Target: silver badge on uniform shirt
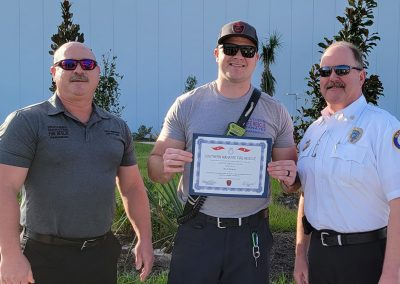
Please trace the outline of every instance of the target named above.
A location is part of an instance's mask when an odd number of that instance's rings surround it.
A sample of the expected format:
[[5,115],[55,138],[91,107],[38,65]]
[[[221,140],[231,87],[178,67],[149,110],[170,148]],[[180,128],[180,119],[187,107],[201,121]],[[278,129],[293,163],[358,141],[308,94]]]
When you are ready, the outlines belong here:
[[349,136],[348,141],[353,144],[354,144],[358,141],[359,141],[363,134],[363,130],[361,128],[355,127],[354,127],[349,134]]
[[310,145],[311,144],[311,140],[307,140],[304,145],[302,151],[306,150]]

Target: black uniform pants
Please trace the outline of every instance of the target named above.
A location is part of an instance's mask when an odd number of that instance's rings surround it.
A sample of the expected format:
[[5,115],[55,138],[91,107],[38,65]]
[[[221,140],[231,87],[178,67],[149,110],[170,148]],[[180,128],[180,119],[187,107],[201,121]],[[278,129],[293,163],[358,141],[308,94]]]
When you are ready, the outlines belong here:
[[309,284],[377,284],[381,275],[386,245],[386,239],[361,244],[340,246],[332,246],[328,247],[322,245],[320,237],[316,234],[312,233],[308,256],[309,264]]
[[23,236],[21,242],[21,246],[24,254],[30,263],[35,281],[35,284],[96,284],[105,283],[110,284],[117,283],[117,263],[121,248],[119,241],[111,233],[107,238],[94,246],[82,249],[78,246],[66,246],[52,245],[41,243]]
[[[204,218],[196,217],[179,227],[175,239],[168,281],[169,284],[239,284],[247,283],[258,284],[269,284],[270,252],[272,246],[273,238],[269,228],[268,219],[259,219],[253,222],[237,227],[218,228],[216,224],[209,223]],[[254,232],[258,237],[258,243],[260,251],[260,255],[256,262],[253,255],[253,244],[252,235]]]

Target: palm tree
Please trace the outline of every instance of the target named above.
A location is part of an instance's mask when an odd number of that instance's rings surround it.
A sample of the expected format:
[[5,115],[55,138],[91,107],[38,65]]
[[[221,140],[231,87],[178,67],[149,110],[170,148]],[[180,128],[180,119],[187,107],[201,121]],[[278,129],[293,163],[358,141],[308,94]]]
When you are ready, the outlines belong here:
[[275,92],[275,85],[276,81],[271,71],[270,66],[275,63],[275,58],[276,50],[280,48],[281,44],[280,40],[281,36],[275,31],[269,38],[269,39],[265,46],[262,42],[262,49],[261,58],[264,66],[264,70],[262,74],[261,82],[260,86],[263,92],[267,93],[271,96],[273,96]]

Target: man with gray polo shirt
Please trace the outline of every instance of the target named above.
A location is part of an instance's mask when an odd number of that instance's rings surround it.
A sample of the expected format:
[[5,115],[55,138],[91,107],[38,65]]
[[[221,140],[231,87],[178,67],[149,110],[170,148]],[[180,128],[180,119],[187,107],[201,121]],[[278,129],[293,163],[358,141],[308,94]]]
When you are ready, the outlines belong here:
[[[0,283],[14,284],[27,283],[53,284],[66,283],[83,284],[116,283],[116,266],[121,247],[118,241],[110,231],[115,207],[115,185],[119,189],[128,217],[132,224],[138,239],[135,249],[136,268],[141,270],[141,280],[145,279],[151,270],[153,259],[149,205],[145,188],[137,166],[130,129],[123,120],[101,109],[93,103],[93,95],[99,81],[100,69],[91,50],[81,43],[71,41],[61,46],[54,54],[54,62],[50,70],[57,88],[55,94],[47,101],[20,109],[10,114],[0,128]],[[18,205],[17,194],[23,187],[21,213]],[[20,241],[18,218],[23,228]]]
[[[199,284],[234,283],[268,283],[269,275],[269,256],[272,245],[272,236],[269,228],[267,207],[270,202],[270,196],[258,198],[208,196],[197,215],[193,214],[180,225],[175,239],[168,283],[172,284],[183,283]],[[190,164],[192,160],[192,137],[194,133],[224,135],[229,124],[239,118],[252,95],[254,88],[251,84],[251,78],[258,59],[258,38],[254,27],[242,21],[238,21],[223,25],[214,54],[218,67],[218,78],[214,81],[204,85],[177,98],[166,116],[163,127],[148,162],[149,177],[158,182],[168,182],[175,173],[183,173],[177,193],[184,203],[188,200],[190,172]],[[297,189],[299,185],[296,178],[296,149],[293,137],[293,125],[287,110],[278,102],[266,94],[262,93],[247,123],[244,136],[249,137],[272,138],[272,160],[267,167],[269,175],[280,180],[283,187],[288,191]]]

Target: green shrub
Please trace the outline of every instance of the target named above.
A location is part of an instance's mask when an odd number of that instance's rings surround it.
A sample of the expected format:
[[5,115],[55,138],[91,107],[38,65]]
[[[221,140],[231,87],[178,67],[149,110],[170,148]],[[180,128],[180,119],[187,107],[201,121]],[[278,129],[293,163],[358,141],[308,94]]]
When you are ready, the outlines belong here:
[[186,80],[184,89],[183,93],[189,92],[190,91],[196,88],[197,81],[196,76],[192,75],[189,75]]
[[120,75],[116,70],[116,62],[117,56],[111,56],[111,49],[107,53],[102,55],[102,65],[99,83],[95,91],[94,98],[94,103],[105,110],[114,114],[120,117],[125,106],[120,106],[119,99],[120,95],[119,80],[123,79],[123,75]]
[[172,243],[178,227],[177,221],[177,217],[181,215],[183,210],[183,205],[177,197],[177,188],[180,176],[176,175],[169,183],[164,184],[154,183],[148,178],[144,179],[148,191],[148,195],[150,203],[152,220],[154,246],[158,248],[163,248],[166,252],[170,252],[172,249]]
[[152,127],[146,127],[145,125],[141,125],[138,129],[137,132],[133,132],[132,134],[135,141],[155,141],[157,137],[152,133]]
[[[363,55],[364,65],[366,71],[369,66],[367,58],[370,53],[380,39],[377,32],[370,33],[369,29],[373,24],[373,9],[377,7],[377,2],[373,0],[348,0],[349,7],[345,8],[345,17],[337,16],[336,18],[343,27],[331,40],[325,37],[323,42],[321,42],[317,45],[323,49],[322,53],[333,41],[345,41],[350,42],[359,48]],[[305,131],[311,123],[319,117],[321,110],[327,105],[320,92],[319,85],[319,64],[313,64],[307,79],[310,90],[306,91],[306,103],[311,104],[310,108],[302,107],[298,110],[299,115],[295,117],[295,137],[296,143],[300,141]],[[383,95],[383,85],[378,76],[373,74],[366,77],[363,87],[363,93],[368,103],[377,105],[379,97]]]

